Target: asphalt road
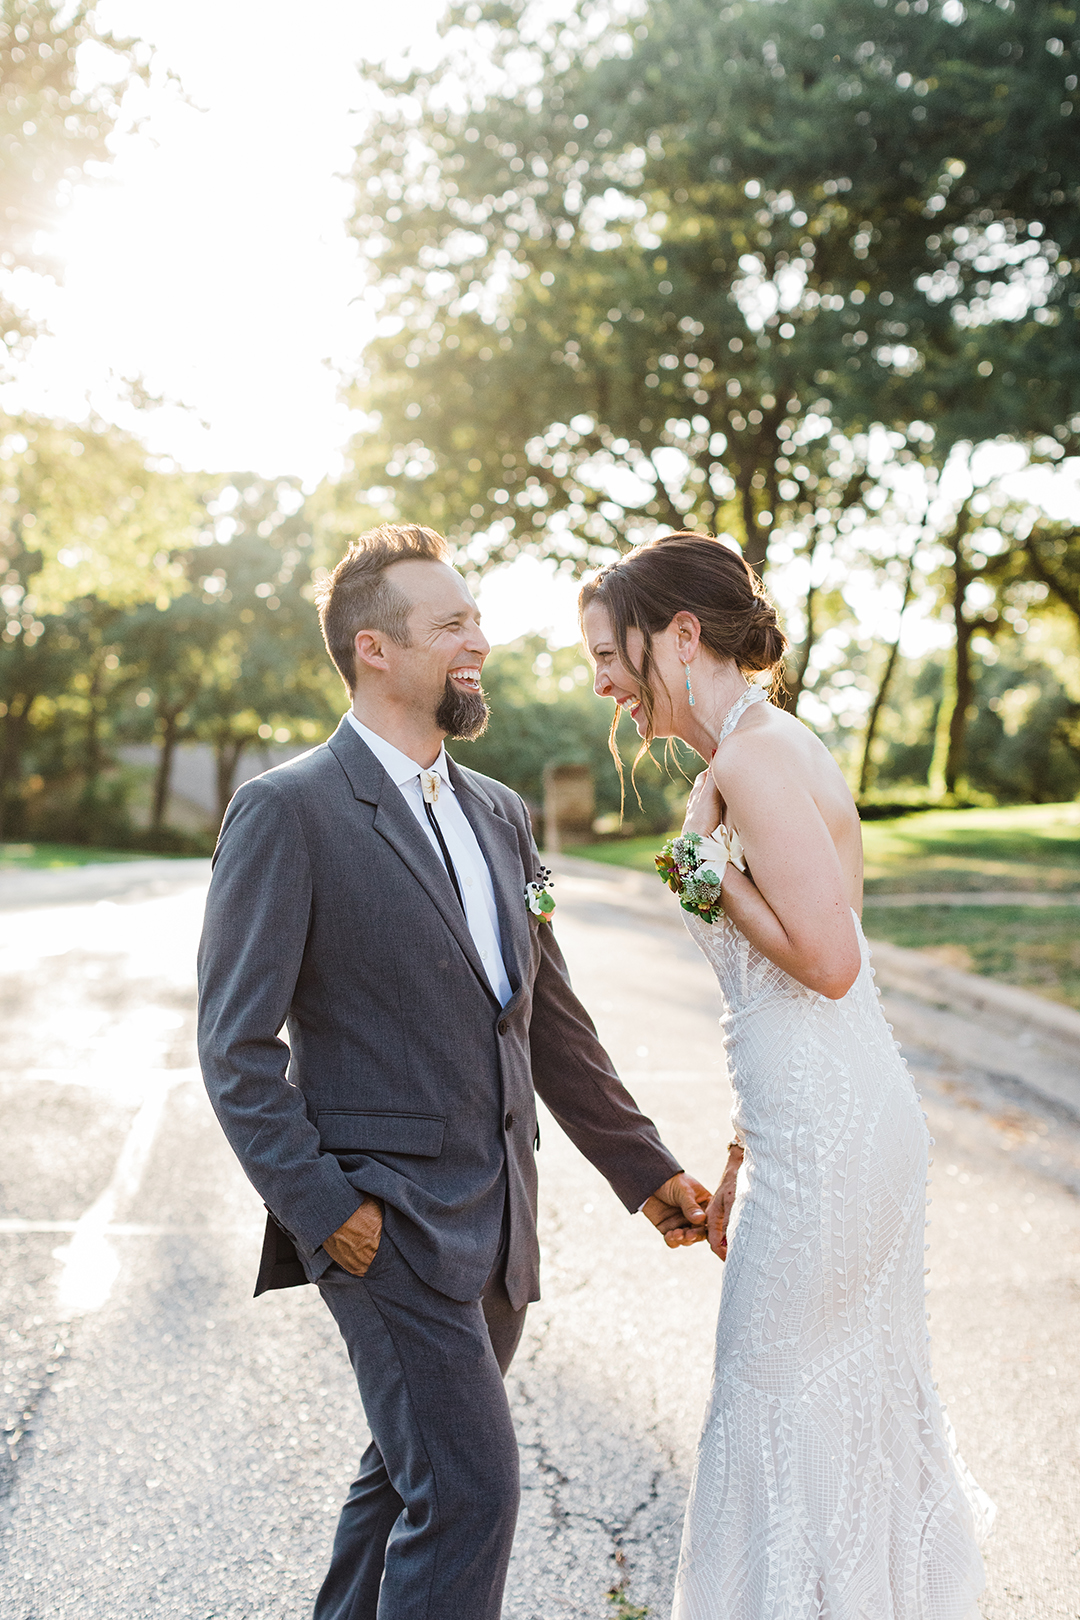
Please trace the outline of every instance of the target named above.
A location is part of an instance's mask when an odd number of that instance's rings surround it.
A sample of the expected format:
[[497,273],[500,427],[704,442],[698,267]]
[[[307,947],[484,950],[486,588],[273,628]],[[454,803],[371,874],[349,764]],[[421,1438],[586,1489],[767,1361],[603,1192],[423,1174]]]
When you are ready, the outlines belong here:
[[[0,908],[2,1195],[0,1227],[0,1404],[9,1444],[0,1448],[0,1616],[7,1620],[305,1620],[328,1550],[338,1506],[365,1440],[361,1410],[334,1324],[309,1288],[250,1300],[263,1212],[220,1137],[193,1066],[193,961],[206,869],[195,862],[167,873],[49,874]],[[705,1399],[721,1267],[704,1248],[670,1255],[643,1220],[628,1217],[596,1174],[547,1121],[540,1155],[545,1289],[510,1377],[526,1488],[506,1607],[507,1620],[598,1620],[619,1614],[605,1594],[623,1582],[627,1601],[665,1620],[696,1433]],[[981,1074],[914,1052],[914,1070],[937,1142],[930,1227],[931,1307],[938,1377],[968,1463],[998,1503],[984,1620],[1080,1617],[1080,1464],[1076,1351],[1080,1337],[1080,1127]],[[622,1071],[673,1147],[705,1181],[716,1175],[728,1132],[728,1094],[718,1053],[716,995],[709,970],[683,933],[567,880],[559,897],[558,929],[577,983]]]

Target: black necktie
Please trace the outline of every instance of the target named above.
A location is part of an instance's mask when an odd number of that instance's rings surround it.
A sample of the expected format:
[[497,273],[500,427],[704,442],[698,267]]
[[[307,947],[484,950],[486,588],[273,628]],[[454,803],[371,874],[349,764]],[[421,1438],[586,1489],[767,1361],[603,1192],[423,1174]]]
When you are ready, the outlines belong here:
[[441,829],[433,811],[432,806],[425,797],[424,802],[424,808],[429,823],[434,833],[456,896],[464,914],[465,907],[458,878],[447,846]]

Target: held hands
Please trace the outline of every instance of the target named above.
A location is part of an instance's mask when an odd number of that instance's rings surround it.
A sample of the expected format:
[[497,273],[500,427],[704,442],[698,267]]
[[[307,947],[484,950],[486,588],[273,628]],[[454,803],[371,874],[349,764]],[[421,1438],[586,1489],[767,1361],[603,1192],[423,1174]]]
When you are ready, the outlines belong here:
[[366,1197],[363,1202],[341,1227],[324,1241],[322,1246],[333,1260],[354,1276],[363,1277],[373,1261],[381,1240],[383,1221],[382,1204],[374,1198]]
[[710,1193],[700,1182],[685,1172],[670,1177],[645,1203],[642,1211],[661,1233],[667,1246],[674,1248],[698,1242],[708,1238],[706,1210],[710,1205]]
[[732,1146],[717,1192],[710,1197],[708,1190],[686,1172],[673,1176],[646,1201],[643,1211],[662,1234],[667,1245],[673,1249],[707,1239],[713,1252],[723,1261],[727,1259],[727,1230],[735,1197],[738,1171],[743,1159],[742,1149]]

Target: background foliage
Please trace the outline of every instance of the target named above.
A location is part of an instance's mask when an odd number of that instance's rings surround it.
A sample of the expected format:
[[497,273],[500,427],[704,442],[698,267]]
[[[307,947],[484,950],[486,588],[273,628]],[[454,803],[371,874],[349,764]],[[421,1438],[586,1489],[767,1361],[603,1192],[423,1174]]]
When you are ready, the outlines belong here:
[[[629,13],[588,0],[556,12],[526,0],[450,6],[439,63],[371,80],[378,106],[356,155],[354,231],[380,328],[349,391],[366,418],[339,477],[308,494],[289,478],[187,474],[107,423],[0,421],[0,834],[180,848],[191,836],[169,827],[168,780],[177,749],[197,742],[213,752],[220,815],[246,753],[263,745],[302,746],[327,734],[343,704],[311,607],[315,579],[354,534],[383,515],[432,523],[448,532],[471,581],[527,551],[576,576],[662,528],[692,526],[726,534],[766,576],[790,626],[789,702],[837,754],[864,801],[1063,800],[1080,790],[1080,524],[1047,514],[1016,468],[1060,468],[1080,454],[1080,114],[1077,10],[1050,0],[656,0]],[[19,270],[36,270],[35,234],[73,184],[103,170],[126,82],[148,68],[143,48],[101,34],[92,8],[6,0],[0,6],[0,242],[5,343],[24,348],[34,337],[16,297]],[[592,763],[602,812],[618,809],[619,782],[579,653],[531,640],[495,651],[486,671],[495,714],[488,736],[460,753],[537,802],[546,762]],[[630,816],[651,829],[669,817],[681,782],[644,766]],[[75,63],[84,46],[105,54],[97,89]],[[901,629],[921,624],[923,655],[904,656]],[[129,751],[154,745],[150,781]]]

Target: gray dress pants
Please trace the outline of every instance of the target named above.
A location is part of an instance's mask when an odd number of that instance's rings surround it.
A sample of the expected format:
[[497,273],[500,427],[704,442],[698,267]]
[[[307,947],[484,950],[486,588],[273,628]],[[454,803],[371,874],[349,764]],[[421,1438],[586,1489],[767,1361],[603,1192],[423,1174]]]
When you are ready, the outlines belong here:
[[417,1278],[384,1230],[374,1261],[362,1279],[333,1263],[317,1284],[341,1331],[353,1366],[372,1437],[339,1518],[330,1567],[315,1604],[314,1620],[498,1620],[520,1499],[517,1441],[502,1380],[521,1336],[526,1310],[514,1311],[504,1287],[505,1250],[502,1246],[481,1300],[462,1304],[439,1293]]

